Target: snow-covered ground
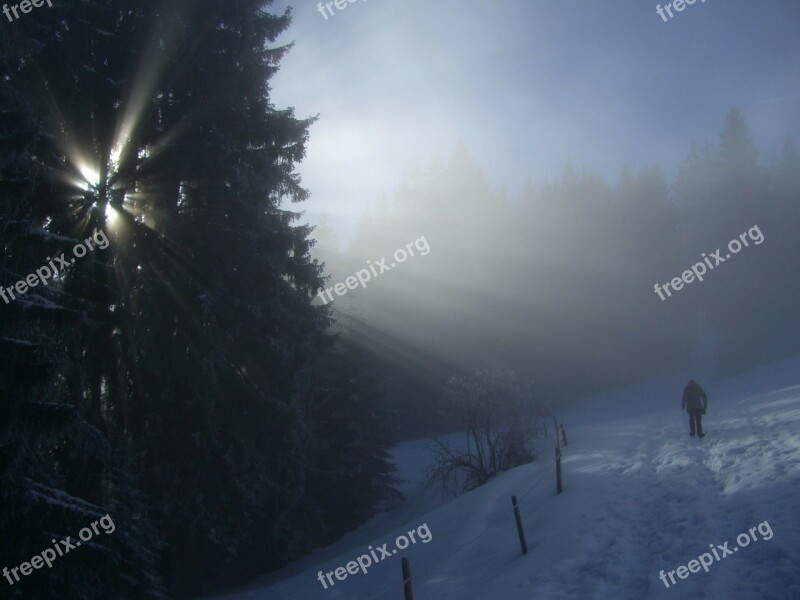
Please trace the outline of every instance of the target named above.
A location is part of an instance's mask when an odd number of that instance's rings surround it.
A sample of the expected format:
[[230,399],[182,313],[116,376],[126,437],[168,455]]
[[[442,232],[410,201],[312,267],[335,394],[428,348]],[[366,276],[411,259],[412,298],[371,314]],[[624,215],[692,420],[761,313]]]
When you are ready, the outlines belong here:
[[[680,394],[687,377],[674,377],[576,402],[559,416],[566,425],[569,444],[562,459],[565,491],[556,496],[552,448],[547,448],[540,461],[507,472],[483,487],[447,503],[424,483],[424,468],[429,461],[424,442],[402,443],[395,452],[408,499],[395,510],[379,515],[335,544],[239,591],[220,598],[282,600],[403,599],[400,555],[409,558],[415,600],[615,599],[678,598],[777,600],[800,599],[800,358],[769,365],[743,375],[716,382],[699,380],[709,394],[709,409],[703,423],[708,433],[704,440],[688,437],[688,419],[680,409]],[[417,542],[383,560],[324,589],[317,577],[318,571],[331,572],[386,542],[391,551],[396,537],[426,523],[433,538],[427,543]],[[659,571],[671,572],[713,549],[721,560],[666,587],[659,578]],[[529,549],[528,555],[521,556],[510,497],[518,496]],[[767,521],[746,547],[737,548],[737,536]],[[731,555],[716,549],[727,542]],[[762,539],[768,528],[772,539]]]

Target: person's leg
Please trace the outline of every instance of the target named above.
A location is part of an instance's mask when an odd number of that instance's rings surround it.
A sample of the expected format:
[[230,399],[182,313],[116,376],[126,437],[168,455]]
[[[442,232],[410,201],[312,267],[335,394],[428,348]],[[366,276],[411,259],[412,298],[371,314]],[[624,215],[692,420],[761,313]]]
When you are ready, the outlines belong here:
[[702,413],[697,411],[696,416],[696,430],[699,437],[703,437],[704,435],[702,427]]
[[689,414],[690,436],[694,436],[695,434],[695,425],[694,414],[693,412],[689,412]]

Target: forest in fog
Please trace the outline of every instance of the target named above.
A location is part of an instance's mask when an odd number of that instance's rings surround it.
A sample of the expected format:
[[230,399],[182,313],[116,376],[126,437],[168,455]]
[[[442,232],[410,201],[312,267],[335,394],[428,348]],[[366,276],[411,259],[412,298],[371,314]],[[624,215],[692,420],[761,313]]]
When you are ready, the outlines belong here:
[[[798,352],[797,307],[800,285],[795,271],[787,267],[800,250],[796,232],[800,226],[800,156],[791,136],[778,148],[757,148],[741,115],[734,108],[698,140],[687,140],[686,157],[671,181],[657,165],[636,171],[622,164],[618,179],[610,182],[591,170],[567,164],[560,176],[541,182],[527,180],[518,198],[493,185],[465,147],[457,147],[446,160],[436,159],[408,174],[392,198],[377,199],[360,219],[347,246],[325,222],[315,232],[317,243],[312,252],[325,262],[330,284],[341,281],[367,264],[424,235],[431,249],[427,256],[415,256],[385,275],[334,300],[341,327],[374,349],[379,358],[410,367],[405,376],[421,380],[415,395],[396,385],[402,391],[393,408],[408,407],[405,436],[421,435],[437,417],[428,409],[440,390],[423,383],[447,378],[459,365],[505,367],[531,375],[537,395],[556,401],[644,380],[695,364],[712,375],[726,375]],[[712,262],[703,282],[696,281],[662,300],[653,284],[668,282],[721,247],[724,261],[728,243],[756,225],[765,241],[742,249],[723,264]],[[407,357],[409,344],[419,357]]]
[[[525,181],[479,159],[494,152],[468,138],[447,135],[448,154],[417,140],[416,168],[392,162],[401,184],[382,178],[383,195],[370,193],[368,207],[352,204],[350,228],[341,227],[341,214],[312,220],[306,212],[315,195],[300,170],[317,131],[334,153],[347,148],[345,136],[323,136],[326,116],[275,100],[277,75],[294,48],[293,16],[302,9],[306,25],[315,7],[285,8],[263,0],[59,0],[0,23],[0,539],[0,567],[15,567],[95,523],[114,523],[50,567],[0,579],[3,598],[192,598],[240,585],[330,545],[378,513],[402,503],[401,481],[389,452],[397,443],[457,431],[459,418],[442,403],[442,389],[455,378],[484,369],[516,373],[536,406],[561,407],[565,402],[690,368],[720,378],[800,352],[800,274],[800,156],[796,130],[786,125],[784,141],[768,147],[753,133],[746,111],[733,100],[703,127],[682,138],[684,156],[678,169],[649,165],[607,141],[614,178],[565,156],[554,135],[524,139],[562,165],[543,177],[535,159],[524,166]],[[764,236],[664,300],[655,289],[754,227]],[[424,237],[427,249],[325,304],[318,293]],[[415,89],[413,75],[428,64],[421,59],[407,72],[381,67],[403,85],[376,86],[375,96],[396,102],[396,88]],[[370,2],[313,22],[330,33],[348,18],[369,18]],[[289,73],[304,99],[325,86],[297,65]],[[368,183],[370,166],[352,163],[345,195]],[[368,94],[352,101],[366,116],[345,126],[366,132]],[[519,128],[548,123],[541,113],[519,111]],[[446,71],[447,54],[426,48],[435,74]],[[509,145],[502,160],[525,161],[525,155]],[[333,57],[342,39],[331,37],[324,49]],[[582,133],[606,141],[591,125]]]

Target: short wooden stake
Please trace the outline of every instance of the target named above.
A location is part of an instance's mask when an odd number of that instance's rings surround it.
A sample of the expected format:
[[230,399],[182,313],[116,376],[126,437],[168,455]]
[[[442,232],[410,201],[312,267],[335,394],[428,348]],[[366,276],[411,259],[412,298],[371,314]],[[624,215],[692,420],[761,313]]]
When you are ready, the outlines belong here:
[[563,489],[562,479],[561,462],[561,450],[558,446],[555,448],[556,460],[556,468],[557,490],[558,494],[562,493]]
[[528,552],[522,523],[517,499],[516,495],[512,495],[512,504],[518,533],[522,552],[523,556]]
[[410,568],[408,559],[404,556],[401,561],[402,565],[402,569],[404,590],[404,600],[413,600],[412,584],[411,579]]
[[556,417],[554,416],[553,415],[554,426],[554,430],[555,434],[556,443],[560,448],[561,442],[561,437],[559,433],[559,429]]
[[564,425],[562,423],[560,426],[562,437],[563,442],[563,446],[568,446],[567,437],[564,429]]

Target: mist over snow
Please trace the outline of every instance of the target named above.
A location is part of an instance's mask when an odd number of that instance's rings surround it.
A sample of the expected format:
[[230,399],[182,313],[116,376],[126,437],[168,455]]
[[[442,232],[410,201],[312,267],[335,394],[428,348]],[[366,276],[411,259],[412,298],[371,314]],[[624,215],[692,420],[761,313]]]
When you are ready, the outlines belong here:
[[800,61],[798,0],[558,0],[436,0],[95,0],[91,2],[26,0],[0,8],[0,535],[0,598],[58,600],[245,598],[272,600],[675,598],[781,600],[800,598],[798,475],[800,400]]
[[[425,522],[433,536],[427,545],[416,544],[401,553],[410,559],[415,599],[515,599],[537,597],[552,599],[584,598],[663,599],[682,597],[783,600],[800,594],[800,568],[795,560],[800,547],[800,446],[797,435],[800,418],[799,360],[778,362],[732,378],[709,382],[708,436],[702,440],[688,437],[679,395],[686,378],[682,374],[574,402],[563,413],[569,444],[563,450],[564,493],[556,496],[553,464],[548,451],[538,463],[515,468],[485,486],[446,503],[424,483],[427,440],[400,443],[391,453],[405,479],[406,500],[398,508],[378,515],[333,545],[264,580],[234,593],[217,596],[220,600],[269,600],[402,597],[400,561],[395,557],[323,590],[316,573],[329,571]],[[760,534],[731,556],[722,554],[709,567],[665,587],[658,572],[673,570],[726,541],[732,552],[738,535],[766,522],[773,535],[767,540]],[[519,498],[529,553],[521,556],[510,501],[511,494]]]

